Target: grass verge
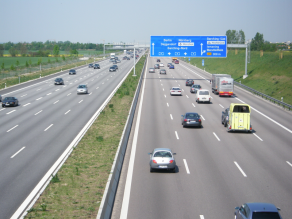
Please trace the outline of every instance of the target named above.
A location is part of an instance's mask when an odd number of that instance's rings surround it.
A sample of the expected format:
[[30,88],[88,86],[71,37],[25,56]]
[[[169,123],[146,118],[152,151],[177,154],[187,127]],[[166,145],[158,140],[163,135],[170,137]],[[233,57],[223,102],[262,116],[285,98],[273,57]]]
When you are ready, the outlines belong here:
[[69,157],[35,204],[29,211],[25,218],[96,218],[99,207],[115,155],[124,127],[141,73],[144,65],[145,57],[141,57],[140,61],[136,64],[136,71],[137,77],[132,76],[132,71],[111,100],[87,132]]

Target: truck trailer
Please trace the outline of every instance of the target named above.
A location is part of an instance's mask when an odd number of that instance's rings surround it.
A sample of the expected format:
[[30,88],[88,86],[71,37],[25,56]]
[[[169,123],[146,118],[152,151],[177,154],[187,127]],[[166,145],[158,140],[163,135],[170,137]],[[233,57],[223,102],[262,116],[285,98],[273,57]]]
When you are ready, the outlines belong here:
[[233,95],[234,91],[234,82],[233,78],[230,77],[232,76],[225,74],[212,74],[212,92],[216,94],[219,94],[219,96],[227,96],[231,97]]
[[111,59],[115,58],[115,53],[110,53],[110,57]]

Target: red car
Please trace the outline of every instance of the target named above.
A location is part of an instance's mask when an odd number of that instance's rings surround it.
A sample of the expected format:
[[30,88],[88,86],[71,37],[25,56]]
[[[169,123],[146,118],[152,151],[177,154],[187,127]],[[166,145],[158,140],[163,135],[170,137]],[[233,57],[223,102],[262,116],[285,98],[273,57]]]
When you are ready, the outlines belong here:
[[179,61],[177,60],[175,60],[175,64],[179,64]]

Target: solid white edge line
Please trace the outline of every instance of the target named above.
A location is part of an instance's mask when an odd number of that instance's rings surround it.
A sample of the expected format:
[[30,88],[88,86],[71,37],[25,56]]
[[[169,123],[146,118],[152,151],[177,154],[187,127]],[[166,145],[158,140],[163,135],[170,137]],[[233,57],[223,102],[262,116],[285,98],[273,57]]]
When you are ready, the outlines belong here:
[[216,132],[213,132],[214,136],[216,137],[218,141],[220,141],[219,137],[214,133]]
[[292,168],[292,164],[288,161],[286,161],[288,165],[289,164]]
[[259,136],[254,133],[252,134],[257,137],[259,140],[263,141]]
[[240,171],[244,177],[248,177],[247,176],[241,168],[235,160],[234,162],[235,164]]
[[190,173],[186,160],[187,159],[183,159],[184,164],[186,169],[187,174],[191,174]]
[[7,131],[8,132],[9,132],[15,128],[19,126],[17,125]]
[[47,131],[49,128],[53,126],[53,124],[52,124],[43,131]]
[[175,131],[176,138],[179,140],[179,137],[177,131]]
[[25,148],[25,146],[23,147],[13,155],[10,157],[13,158],[14,157],[19,153]]
[[[137,145],[138,135],[140,123],[142,107],[144,95],[145,85],[147,74],[145,74],[145,76],[143,80],[143,87],[141,95],[136,123],[135,127],[134,136],[133,140],[131,153],[129,163],[126,181],[121,211],[120,215],[120,219],[125,219],[127,218],[129,203],[130,198],[131,186],[132,181],[134,164],[135,158],[136,149]],[[146,69],[145,67],[145,72],[147,72],[148,59],[147,58]]]

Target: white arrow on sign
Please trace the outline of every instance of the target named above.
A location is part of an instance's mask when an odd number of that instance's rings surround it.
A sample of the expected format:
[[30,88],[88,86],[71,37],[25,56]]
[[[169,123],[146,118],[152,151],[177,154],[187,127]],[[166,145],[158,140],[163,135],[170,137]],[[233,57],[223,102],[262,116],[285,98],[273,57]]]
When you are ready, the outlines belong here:
[[171,55],[170,51],[168,54],[169,55]]
[[201,42],[200,46],[201,44],[201,55],[203,55],[206,51],[205,49],[204,52],[202,48],[203,44]]
[[187,55],[186,51],[184,54]]
[[154,45],[156,44],[152,43],[152,55],[154,55]]

